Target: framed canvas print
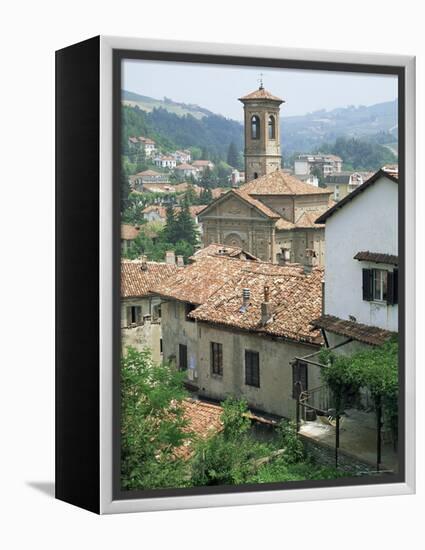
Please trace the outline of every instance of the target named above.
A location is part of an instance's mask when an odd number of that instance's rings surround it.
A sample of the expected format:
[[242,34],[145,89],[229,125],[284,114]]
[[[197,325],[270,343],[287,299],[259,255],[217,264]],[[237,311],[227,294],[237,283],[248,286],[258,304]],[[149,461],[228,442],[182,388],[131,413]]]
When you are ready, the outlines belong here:
[[414,57],[148,40],[101,36],[60,50],[56,55],[56,281],[56,497],[98,513],[109,513],[408,493],[414,491],[414,174]]

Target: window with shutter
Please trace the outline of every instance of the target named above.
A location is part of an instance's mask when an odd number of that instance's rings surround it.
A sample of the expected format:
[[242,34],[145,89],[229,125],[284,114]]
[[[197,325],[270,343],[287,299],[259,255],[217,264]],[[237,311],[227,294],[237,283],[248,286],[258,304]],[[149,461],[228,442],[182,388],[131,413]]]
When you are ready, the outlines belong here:
[[369,269],[364,269],[362,270],[363,276],[363,300],[367,301],[371,301],[372,300],[372,296],[373,274],[373,270]]
[[392,272],[388,272],[387,277],[387,304],[393,305],[398,303],[398,270],[396,269]]

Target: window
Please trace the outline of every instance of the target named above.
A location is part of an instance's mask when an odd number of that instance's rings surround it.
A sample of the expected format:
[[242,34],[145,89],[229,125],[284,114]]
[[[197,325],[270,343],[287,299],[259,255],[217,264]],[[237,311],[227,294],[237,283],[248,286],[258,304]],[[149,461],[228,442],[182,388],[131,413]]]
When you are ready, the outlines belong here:
[[211,342],[211,370],[212,374],[222,376],[223,374],[223,347],[221,343]]
[[256,387],[260,387],[259,357],[259,353],[254,351],[245,350],[245,384]]
[[268,137],[270,140],[274,140],[276,132],[275,131],[275,117],[272,115],[270,115],[268,121]]
[[127,319],[128,325],[140,323],[142,318],[142,310],[141,306],[129,306],[127,309]]
[[195,319],[190,318],[188,317],[189,313],[195,309],[196,309],[197,306],[193,304],[189,303],[185,303],[185,311],[186,321],[191,322],[195,322]]
[[258,173],[256,172],[254,172],[254,179],[257,179],[258,177]]
[[363,300],[368,301],[376,301],[385,302],[390,305],[397,304],[398,302],[398,270],[390,271],[379,269],[363,269]]
[[258,116],[254,114],[251,118],[251,139],[259,139],[260,137],[260,120]]
[[180,370],[187,370],[188,365],[187,356],[187,345],[181,344],[179,344],[179,365],[178,365]]

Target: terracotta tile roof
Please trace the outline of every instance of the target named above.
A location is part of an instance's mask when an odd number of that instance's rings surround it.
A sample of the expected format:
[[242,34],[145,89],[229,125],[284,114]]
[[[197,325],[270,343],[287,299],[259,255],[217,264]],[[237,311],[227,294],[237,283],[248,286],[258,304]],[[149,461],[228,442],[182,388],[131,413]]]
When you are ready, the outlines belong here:
[[398,265],[398,256],[389,254],[372,252],[366,251],[361,251],[356,254],[353,258],[362,261],[368,261],[376,263],[380,263],[394,265]]
[[144,191],[154,192],[158,192],[162,193],[169,192],[169,193],[176,192],[175,186],[169,183],[144,183],[143,186]]
[[276,222],[275,226],[277,230],[290,230],[295,228],[296,227],[295,223],[293,223],[283,218],[281,218]]
[[133,176],[131,177],[148,176],[161,176],[166,175],[154,170],[146,170],[136,174]]
[[239,101],[243,102],[247,100],[263,99],[268,100],[277,101],[281,103],[285,101],[280,98],[272,94],[264,88],[260,87],[260,88],[240,98],[239,97]]
[[196,160],[192,162],[192,166],[195,167],[204,167],[209,166],[214,164],[211,161],[207,160]]
[[138,236],[140,231],[140,227],[131,225],[129,224],[121,224],[121,239],[126,240],[133,240]]
[[207,256],[217,256],[221,257],[226,256],[233,258],[260,261],[260,260],[250,253],[243,250],[242,248],[225,245],[218,243],[212,243],[206,247],[198,250],[194,255],[189,258],[190,260],[195,261],[206,257]]
[[[246,330],[256,333],[285,338],[301,342],[321,344],[322,338],[319,330],[311,330],[310,322],[321,313],[323,269],[315,268],[310,274],[305,275],[302,268],[291,266],[280,266],[262,262],[245,262],[239,268],[236,276],[229,280],[216,292],[211,294],[205,302],[190,313],[190,317],[200,321]],[[272,314],[268,323],[262,324],[261,305],[264,300],[264,287],[269,286],[269,299]],[[243,308],[242,295],[245,288],[250,290],[249,306]],[[203,264],[202,260],[194,265]]]
[[183,430],[184,432],[193,433],[194,437],[188,439],[176,450],[175,455],[180,458],[186,459],[190,458],[193,453],[193,439],[205,439],[222,430],[223,424],[221,420],[221,416],[223,412],[223,408],[221,406],[198,400],[190,399],[186,399],[182,402],[183,410],[183,418],[187,421],[187,425]]
[[220,187],[218,188],[211,189],[211,191],[213,199],[215,199],[228,192],[231,189],[221,188]]
[[121,298],[132,297],[143,297],[148,295],[148,291],[151,286],[156,284],[176,273],[181,269],[176,266],[164,263],[154,262],[146,262],[147,270],[142,270],[143,261],[139,260],[121,260]]
[[315,224],[316,220],[319,215],[324,212],[324,209],[317,209],[319,210],[307,211],[303,212],[294,225],[298,228],[319,228],[324,227],[324,224]]
[[324,315],[310,322],[312,326],[330,331],[343,336],[371,345],[381,345],[383,344],[396,334],[387,330],[351,321],[347,321],[331,315]]
[[315,186],[301,181],[296,177],[281,170],[277,170],[268,174],[253,180],[244,185],[239,189],[251,195],[295,195],[330,194],[334,191]]
[[254,197],[242,188],[236,189],[231,190],[231,192],[242,198],[245,201],[256,208],[268,217],[273,218],[279,218],[280,215],[262,202]]
[[191,303],[199,305],[204,303],[209,297],[222,287],[229,280],[239,272],[242,265],[246,264],[246,261],[227,257],[216,257],[208,256],[203,259],[187,266],[170,277],[157,284],[153,284],[150,289],[152,293],[168,298]]
[[197,170],[195,167],[187,163],[184,163],[177,165],[176,170]]

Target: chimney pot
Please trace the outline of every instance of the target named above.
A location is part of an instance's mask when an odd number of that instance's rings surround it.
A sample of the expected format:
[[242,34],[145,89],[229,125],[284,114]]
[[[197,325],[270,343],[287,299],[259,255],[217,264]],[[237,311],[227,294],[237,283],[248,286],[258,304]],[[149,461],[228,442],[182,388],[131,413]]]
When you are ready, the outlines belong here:
[[244,288],[243,291],[243,306],[245,306],[245,307],[249,304],[250,298],[250,289],[246,288]]
[[184,266],[184,257],[182,255],[178,255],[177,258],[177,266],[182,267]]

